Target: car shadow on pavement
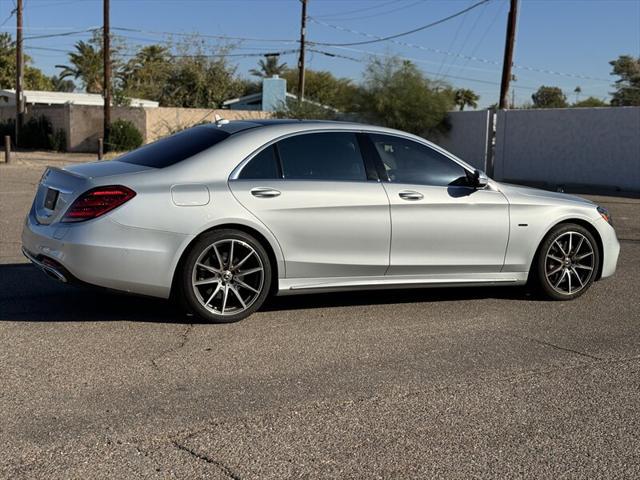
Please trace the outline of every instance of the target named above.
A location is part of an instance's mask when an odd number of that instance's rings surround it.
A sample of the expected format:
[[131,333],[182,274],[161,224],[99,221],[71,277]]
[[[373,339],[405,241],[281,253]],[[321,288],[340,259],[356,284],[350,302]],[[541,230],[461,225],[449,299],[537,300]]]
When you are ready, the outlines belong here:
[[[62,284],[48,277],[31,264],[0,264],[0,321],[60,322],[103,321],[122,321],[168,323],[198,323],[195,317],[187,315],[171,302],[160,299],[120,293],[97,288]],[[276,311],[366,305],[455,301],[494,298],[524,301],[536,299],[526,289],[517,287],[492,288],[449,288],[386,290],[298,295],[270,298],[260,310],[265,311]]]

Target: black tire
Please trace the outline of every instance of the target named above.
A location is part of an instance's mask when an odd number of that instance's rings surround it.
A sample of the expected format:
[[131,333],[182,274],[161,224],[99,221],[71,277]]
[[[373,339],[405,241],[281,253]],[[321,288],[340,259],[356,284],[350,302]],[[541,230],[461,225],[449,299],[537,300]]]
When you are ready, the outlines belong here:
[[[549,299],[562,301],[575,299],[585,293],[595,280],[600,264],[600,254],[597,242],[589,230],[578,224],[566,223],[554,227],[543,240],[537,252],[534,268],[536,282],[542,294]],[[588,253],[590,248],[592,254]]]
[[[209,322],[216,323],[232,323],[246,318],[261,307],[270,291],[272,270],[268,255],[261,243],[245,232],[231,229],[223,229],[203,234],[191,247],[184,260],[179,275],[179,283],[182,302],[190,312]],[[260,273],[244,274],[262,267],[262,279],[258,281]],[[236,270],[234,266],[241,262],[246,255],[248,259]],[[233,254],[230,270],[228,261],[231,250]],[[241,303],[246,293],[246,309]],[[210,296],[212,300],[209,305],[205,299]],[[196,285],[196,281],[206,283],[205,285]],[[224,268],[220,268],[219,254]],[[223,248],[229,246],[225,256]],[[225,292],[228,299],[223,303]],[[215,273],[211,270],[219,270],[221,273]],[[249,287],[259,291],[256,294]],[[250,255],[252,249],[255,255]],[[196,269],[196,261],[199,265]]]

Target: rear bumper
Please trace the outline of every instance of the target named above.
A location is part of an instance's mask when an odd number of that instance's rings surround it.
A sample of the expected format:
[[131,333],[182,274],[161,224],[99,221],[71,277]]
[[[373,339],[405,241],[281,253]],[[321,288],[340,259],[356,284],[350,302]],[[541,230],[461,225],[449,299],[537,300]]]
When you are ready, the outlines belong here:
[[168,298],[170,294],[176,256],[182,245],[189,239],[187,235],[161,231],[128,227],[111,220],[108,216],[91,221],[67,225],[61,224],[43,225],[37,223],[32,211],[27,218],[22,233],[23,253],[36,265],[49,275],[59,280],[69,282],[74,280],[111,289],[164,298]]

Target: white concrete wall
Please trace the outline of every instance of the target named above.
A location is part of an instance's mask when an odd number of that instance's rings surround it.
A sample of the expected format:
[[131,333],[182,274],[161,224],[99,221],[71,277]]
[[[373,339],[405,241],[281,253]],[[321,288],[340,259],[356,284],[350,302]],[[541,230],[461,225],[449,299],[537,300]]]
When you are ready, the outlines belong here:
[[539,110],[508,110],[498,112],[495,166],[494,178],[501,180],[544,184],[549,187],[565,186],[596,187],[636,192],[640,192],[640,107],[611,107],[606,108],[549,109]]
[[428,139],[449,151],[471,165],[478,169],[485,170],[489,111],[483,110],[484,111],[454,112],[448,113],[448,121],[451,127],[447,133],[434,135]]

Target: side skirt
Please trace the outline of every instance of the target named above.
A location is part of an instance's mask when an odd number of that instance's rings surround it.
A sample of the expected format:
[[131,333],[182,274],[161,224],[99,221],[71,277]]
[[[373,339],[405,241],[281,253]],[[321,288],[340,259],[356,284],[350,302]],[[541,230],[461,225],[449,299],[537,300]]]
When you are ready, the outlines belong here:
[[278,296],[323,292],[334,292],[356,290],[363,290],[409,288],[450,287],[512,285],[523,285],[527,283],[528,272],[500,272],[492,273],[457,275],[393,276],[358,277],[302,278],[291,278],[279,279]]

